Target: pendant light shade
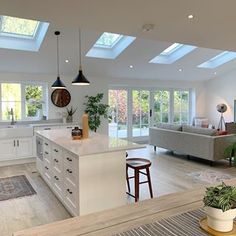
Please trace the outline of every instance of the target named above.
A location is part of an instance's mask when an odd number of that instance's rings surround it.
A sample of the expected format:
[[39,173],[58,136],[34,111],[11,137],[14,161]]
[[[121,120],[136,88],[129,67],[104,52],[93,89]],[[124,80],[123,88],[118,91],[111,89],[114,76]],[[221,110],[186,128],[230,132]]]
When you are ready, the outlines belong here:
[[55,34],[57,38],[57,77],[56,81],[52,84],[51,88],[56,89],[65,89],[66,87],[63,82],[62,82],[60,78],[59,67],[59,42],[58,37],[60,34],[60,32],[58,31],[56,31]]
[[79,72],[75,79],[72,81],[72,85],[89,85],[90,83],[85,77],[83,74],[82,70],[81,59],[81,33],[79,28],[79,61],[80,65],[79,68]]

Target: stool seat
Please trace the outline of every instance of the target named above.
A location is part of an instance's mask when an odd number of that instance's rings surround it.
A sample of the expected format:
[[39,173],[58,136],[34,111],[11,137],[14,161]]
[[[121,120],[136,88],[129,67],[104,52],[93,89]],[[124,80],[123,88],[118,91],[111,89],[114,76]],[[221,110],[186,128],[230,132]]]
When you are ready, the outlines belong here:
[[133,168],[145,169],[146,168],[150,166],[151,166],[151,162],[149,160],[141,158],[127,158],[126,161],[126,165],[127,163],[128,167]]
[[[153,198],[153,194],[152,190],[150,174],[149,168],[151,165],[151,161],[147,159],[141,158],[127,158],[126,161],[126,178],[127,182],[128,190],[127,194],[135,198],[135,202],[137,202],[139,199],[139,185],[141,184],[148,183],[150,194],[151,198]],[[134,195],[130,193],[130,185],[129,180],[134,178],[134,182],[135,184],[134,189],[135,187],[135,193]],[[147,177],[147,181],[140,182],[140,174],[144,175]],[[128,171],[129,167],[130,168],[134,170],[134,176],[131,176],[130,178]],[[146,170],[146,173],[142,171],[142,170]]]

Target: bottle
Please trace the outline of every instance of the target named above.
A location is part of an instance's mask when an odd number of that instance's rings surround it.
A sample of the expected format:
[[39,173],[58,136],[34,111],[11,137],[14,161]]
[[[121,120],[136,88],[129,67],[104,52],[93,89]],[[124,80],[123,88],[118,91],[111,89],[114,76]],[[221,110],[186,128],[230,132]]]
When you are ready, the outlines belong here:
[[82,115],[82,120],[83,134],[83,139],[84,139],[88,138],[89,134],[88,118],[88,113],[87,115],[86,113]]

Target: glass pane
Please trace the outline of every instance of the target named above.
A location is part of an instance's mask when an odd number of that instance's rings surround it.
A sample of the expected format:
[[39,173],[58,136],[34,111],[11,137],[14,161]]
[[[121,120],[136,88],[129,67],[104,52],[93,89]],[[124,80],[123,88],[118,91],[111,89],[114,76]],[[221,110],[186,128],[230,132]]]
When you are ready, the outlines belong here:
[[180,113],[174,113],[174,123],[180,123]]
[[30,20],[19,18],[7,16],[2,16],[2,20],[1,31],[5,33],[9,33],[19,35],[34,37],[36,29],[37,29],[39,21]]
[[188,113],[184,112],[182,112],[181,115],[181,119],[182,123],[181,121],[182,124],[187,124],[188,122]]
[[182,97],[181,110],[184,111],[188,111],[189,107],[189,92],[187,91],[183,91],[182,93]]
[[117,42],[121,39],[122,35],[118,34],[111,33],[107,32],[104,32],[97,41],[96,40],[95,46],[100,47],[105,47],[112,48]]
[[181,92],[179,91],[174,91],[174,112],[181,111],[181,100],[182,96],[181,98]]
[[127,136],[127,91],[125,90],[109,90],[109,107],[110,105],[109,112],[109,136],[112,137],[126,138]]
[[10,112],[12,108],[14,113],[14,118],[16,121],[21,119],[21,102],[13,101],[11,102],[2,102],[2,120],[6,121],[7,120],[11,120],[11,114]]
[[162,123],[169,123],[169,114],[167,113],[162,113]]
[[43,112],[42,113],[43,105],[43,90],[42,86],[31,85],[27,85],[25,88],[25,92],[26,108],[26,117],[41,117]]

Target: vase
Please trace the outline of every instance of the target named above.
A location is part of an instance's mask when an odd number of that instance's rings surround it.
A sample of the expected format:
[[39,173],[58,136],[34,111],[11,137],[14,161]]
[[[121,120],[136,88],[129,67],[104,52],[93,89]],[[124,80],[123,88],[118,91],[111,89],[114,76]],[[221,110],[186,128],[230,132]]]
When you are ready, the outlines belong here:
[[72,123],[73,121],[73,116],[68,115],[66,119],[67,123]]
[[230,232],[233,228],[233,221],[236,216],[236,209],[231,209],[224,212],[220,209],[215,208],[211,207],[206,207],[205,209],[207,216],[207,223],[209,227],[216,231],[223,232]]

